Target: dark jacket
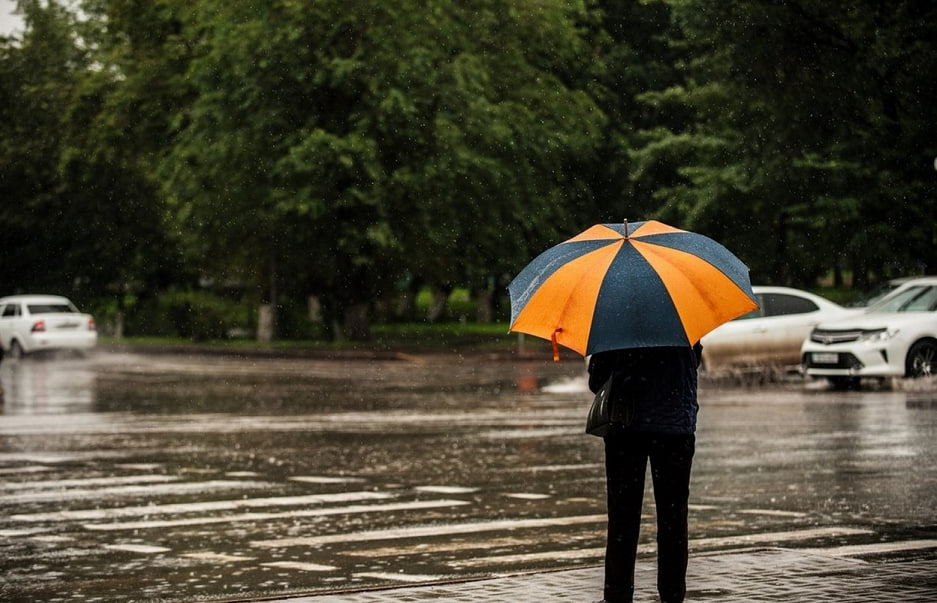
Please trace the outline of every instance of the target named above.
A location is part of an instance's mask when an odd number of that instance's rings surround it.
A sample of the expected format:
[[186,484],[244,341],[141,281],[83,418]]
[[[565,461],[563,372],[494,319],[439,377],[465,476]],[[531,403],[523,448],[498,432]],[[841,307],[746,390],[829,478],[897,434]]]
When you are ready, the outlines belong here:
[[590,389],[595,392],[603,385],[613,371],[618,371],[611,394],[617,400],[624,396],[632,396],[635,406],[635,417],[630,429],[637,431],[676,434],[695,434],[698,410],[697,389],[697,371],[701,356],[702,347],[698,344],[693,347],[657,347],[624,349],[597,353],[591,356],[588,369]]

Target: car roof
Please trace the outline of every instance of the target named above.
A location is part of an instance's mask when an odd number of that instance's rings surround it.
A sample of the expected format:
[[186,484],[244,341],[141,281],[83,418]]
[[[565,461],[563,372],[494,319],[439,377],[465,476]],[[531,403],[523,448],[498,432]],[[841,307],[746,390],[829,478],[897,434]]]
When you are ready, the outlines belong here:
[[13,302],[28,303],[32,302],[41,303],[47,303],[51,302],[62,303],[69,303],[69,299],[63,296],[39,294],[25,294],[23,295],[13,295],[0,298],[0,304]]
[[773,286],[753,285],[752,288],[755,293],[763,292],[786,292],[805,293],[809,293],[807,291],[790,287],[778,286]]
[[873,308],[886,299],[891,299],[894,295],[899,295],[904,291],[910,288],[923,285],[928,286],[937,286],[937,276],[927,276],[923,277],[913,278],[903,283],[883,296],[877,299],[870,304],[869,308]]
[[888,280],[887,282],[895,285],[899,285],[914,281],[923,280],[925,281],[930,280],[937,281],[937,275],[924,275],[922,276],[908,276],[893,278]]
[[900,283],[900,285],[917,284],[937,284],[937,276],[920,276],[916,277],[905,277],[898,279],[892,279],[888,282]]
[[753,293],[757,294],[774,293],[785,293],[824,299],[830,301],[821,295],[806,290],[782,286],[762,286],[756,285],[752,287]]

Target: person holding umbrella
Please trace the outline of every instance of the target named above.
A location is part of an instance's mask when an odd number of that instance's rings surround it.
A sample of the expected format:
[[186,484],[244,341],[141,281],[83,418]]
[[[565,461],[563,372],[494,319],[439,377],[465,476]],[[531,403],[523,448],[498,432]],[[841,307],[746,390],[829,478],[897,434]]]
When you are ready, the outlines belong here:
[[707,237],[654,221],[616,224],[598,224],[544,252],[528,264],[509,285],[512,306],[511,331],[527,333],[553,341],[554,359],[559,361],[559,344],[589,357],[589,386],[597,393],[612,375],[610,394],[611,406],[627,404],[631,411],[626,422],[613,422],[604,433],[607,487],[608,531],[605,566],[604,603],[631,603],[634,589],[634,573],[647,466],[650,461],[658,524],[658,591],[663,602],[680,603],[685,599],[688,556],[688,498],[698,410],[697,375],[702,349],[698,341],[710,330],[757,307],[747,267],[725,247]]
[[631,424],[611,423],[604,438],[606,462],[608,531],[605,565],[604,600],[608,603],[629,603],[633,600],[635,566],[645,486],[646,466],[650,463],[657,518],[658,569],[657,586],[662,603],[680,603],[685,599],[688,556],[688,505],[691,467],[695,449],[695,433],[698,408],[697,393],[697,374],[702,348],[698,343],[694,346],[634,348],[601,352],[591,355],[588,368],[590,389],[596,393],[614,372],[611,396],[614,404],[631,404],[633,409]]

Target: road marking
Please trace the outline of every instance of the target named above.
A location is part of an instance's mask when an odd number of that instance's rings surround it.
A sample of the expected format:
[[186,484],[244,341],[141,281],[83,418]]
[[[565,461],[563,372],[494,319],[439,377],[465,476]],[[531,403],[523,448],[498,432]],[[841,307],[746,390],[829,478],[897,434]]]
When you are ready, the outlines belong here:
[[338,567],[304,562],[283,561],[279,562],[270,562],[262,563],[259,565],[266,567],[297,570],[302,571],[322,572],[333,571],[339,569]]
[[377,500],[394,497],[390,494],[367,491],[343,493],[229,500],[122,507],[103,509],[93,509],[12,515],[10,519],[19,521],[36,522],[41,521],[102,520],[125,517],[164,515],[232,510],[251,507],[294,506],[310,504],[337,503],[364,500]]
[[134,530],[228,523],[265,521],[289,518],[318,517],[336,515],[423,509],[458,506],[470,504],[466,501],[454,500],[438,500],[366,505],[354,505],[321,509],[299,510],[280,512],[256,512],[233,515],[207,516],[179,519],[133,521],[129,522],[97,523],[84,523],[82,528],[93,531],[111,531]]
[[185,553],[179,556],[183,557],[213,562],[223,563],[251,561],[257,558],[241,555],[234,555],[222,553],[208,552],[204,552]]
[[365,573],[355,573],[353,577],[366,578],[387,581],[394,581],[408,583],[422,583],[438,581],[452,577],[444,575],[424,575],[386,572],[367,572]]
[[49,471],[53,468],[41,465],[29,465],[31,466],[15,467],[0,467],[0,475],[18,474],[27,473],[35,473]]
[[325,484],[331,484],[354,483],[364,482],[365,478],[355,477],[336,477],[314,476],[294,476],[287,478],[291,481],[304,483]]
[[92,489],[82,488],[60,491],[48,491],[20,493],[0,496],[0,503],[15,503],[89,499],[103,499],[114,496],[156,496],[170,494],[178,494],[219,490],[245,489],[270,487],[270,483],[264,482],[232,480],[211,480],[202,482],[118,486]]
[[562,427],[539,427],[512,429],[507,429],[495,431],[485,431],[478,434],[479,438],[495,440],[506,439],[541,439],[546,440],[559,437],[569,436],[574,433],[578,435],[578,431],[576,431],[570,426]]
[[804,549],[804,552],[841,557],[846,557],[873,554],[882,554],[907,551],[937,548],[937,540],[931,540],[924,539],[916,540],[840,546],[839,547]]
[[420,486],[415,488],[415,491],[420,492],[444,494],[463,494],[476,492],[480,489],[476,487],[442,486],[441,485],[430,485],[426,486]]
[[103,546],[103,548],[109,550],[130,552],[146,554],[150,554],[166,552],[170,551],[171,549],[164,547],[151,545],[133,544],[127,543],[129,544],[108,544]]
[[28,539],[39,542],[52,543],[60,543],[73,541],[75,540],[73,537],[57,535],[47,534],[42,534],[38,535],[32,536]]
[[691,550],[716,548],[730,546],[765,544],[780,542],[787,542],[820,538],[829,538],[847,536],[872,534],[873,530],[839,527],[829,527],[779,532],[757,533],[723,537],[696,539],[691,539],[689,543]]
[[298,546],[319,546],[329,544],[397,539],[416,538],[495,531],[564,526],[592,523],[604,523],[607,519],[606,514],[549,518],[499,520],[459,524],[437,525],[377,530],[312,537],[296,537],[255,541],[251,542],[252,546],[271,548]]
[[604,468],[604,464],[600,463],[585,463],[583,464],[567,464],[545,465],[539,465],[523,467],[514,467],[498,469],[494,470],[495,473],[535,472],[543,472],[580,471]]
[[737,511],[738,513],[743,514],[758,515],[778,517],[787,517],[798,518],[805,517],[809,514],[802,512],[775,510],[762,509],[742,509]]
[[48,532],[51,528],[31,528],[29,529],[0,529],[0,537],[17,537],[30,536],[34,534],[40,534]]
[[20,490],[31,489],[38,490],[55,488],[62,489],[78,486],[86,487],[134,484],[142,484],[165,483],[179,480],[179,476],[163,475],[138,475],[134,476],[124,476],[97,478],[71,479],[38,481],[0,484],[0,490]]
[[[509,555],[503,555],[466,559],[450,562],[446,565],[455,569],[460,569],[493,565],[513,565],[547,561],[592,561],[603,558],[606,551],[605,547],[596,547],[596,548],[538,552]],[[643,547],[639,547],[639,552],[643,552]]]
[[529,493],[503,493],[504,497],[525,500],[540,500],[547,499],[551,498],[551,495],[547,494]]
[[340,552],[344,556],[378,558],[381,557],[398,557],[416,555],[426,555],[431,553],[456,552],[462,553],[473,550],[481,550],[488,551],[496,548],[515,547],[534,547],[542,544],[542,539],[535,534],[523,537],[513,537],[485,538],[481,540],[473,540],[455,539],[447,541],[429,543],[424,541],[402,546],[393,544],[385,547],[369,548],[358,550],[344,550]]

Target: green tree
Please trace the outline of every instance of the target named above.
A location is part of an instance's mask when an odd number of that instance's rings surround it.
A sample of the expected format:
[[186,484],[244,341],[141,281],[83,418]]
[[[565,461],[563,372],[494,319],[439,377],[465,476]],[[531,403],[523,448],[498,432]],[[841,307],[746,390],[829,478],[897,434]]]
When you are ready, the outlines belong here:
[[78,75],[87,65],[87,56],[75,39],[72,16],[56,2],[24,1],[18,3],[26,27],[21,37],[0,40],[0,121],[3,133],[0,140],[0,229],[3,233],[5,255],[0,265],[0,281],[7,287],[20,291],[54,291],[74,295],[81,292],[77,287],[91,278],[93,268],[71,259],[71,254],[81,249],[90,216],[81,205],[64,194],[59,169],[62,139],[62,120]]
[[[20,2],[25,19],[25,32],[20,40],[4,40],[0,49],[0,112],[4,125],[0,146],[0,218],[7,252],[0,266],[0,279],[17,290],[65,292],[85,304],[105,299],[124,301],[124,294],[163,284],[168,271],[161,259],[173,255],[166,242],[155,189],[147,178],[145,149],[138,144],[146,135],[135,135],[145,109],[134,115],[124,109],[146,95],[138,94],[123,106],[114,100],[126,75],[101,54],[106,47],[96,20],[79,21],[58,3]],[[163,277],[154,283],[153,275],[163,271]]]
[[658,106],[641,100],[645,93],[669,88],[682,82],[682,74],[675,65],[682,55],[675,45],[679,31],[672,23],[670,9],[666,3],[640,0],[599,1],[601,19],[593,36],[595,62],[597,66],[595,81],[591,91],[608,119],[593,178],[595,208],[584,208],[593,212],[596,222],[600,219],[617,222],[623,219],[637,220],[662,217],[659,210],[660,202],[653,194],[656,190],[673,182],[675,165],[659,161],[643,163],[633,157],[633,150],[646,142],[646,131],[658,128],[684,128],[692,115],[687,109],[676,105]]
[[391,294],[404,276],[434,285],[487,280],[487,275],[514,271],[533,252],[568,228],[567,194],[576,188],[572,167],[591,151],[603,118],[586,92],[561,78],[589,53],[576,29],[584,8],[492,0],[467,6],[440,1],[383,3],[335,1],[308,3],[202,2],[191,25],[201,33],[188,76],[197,91],[163,170],[170,191],[215,257],[272,294],[319,294],[335,323],[346,323],[351,309],[360,320],[363,305]]
[[936,149],[925,133],[934,119],[934,108],[924,100],[936,85],[921,67],[934,59],[934,8],[914,2],[857,0],[833,5],[809,0],[774,2],[755,1],[724,3],[707,0],[667,0],[682,33],[677,42],[684,53],[684,82],[643,97],[655,106],[689,107],[696,117],[683,128],[658,127],[647,131],[648,141],[635,155],[644,167],[661,162],[679,166],[680,180],[655,192],[667,213],[683,216],[687,224],[720,238],[749,262],[757,280],[808,285],[829,268],[850,266],[861,279],[868,272],[913,271],[933,264],[934,220],[923,209],[934,194],[930,165]]
[[76,83],[63,122],[64,139],[60,168],[63,190],[86,214],[85,240],[77,247],[75,257],[99,272],[98,287],[106,289],[121,302],[145,297],[186,278],[178,242],[168,221],[169,210],[163,198],[156,168],[160,158],[172,144],[172,123],[187,98],[188,88],[183,81],[187,66],[187,45],[180,35],[180,3],[171,0],[140,3],[129,0],[104,0],[85,3],[85,19],[74,26],[92,54],[96,67],[88,68],[76,75]]

